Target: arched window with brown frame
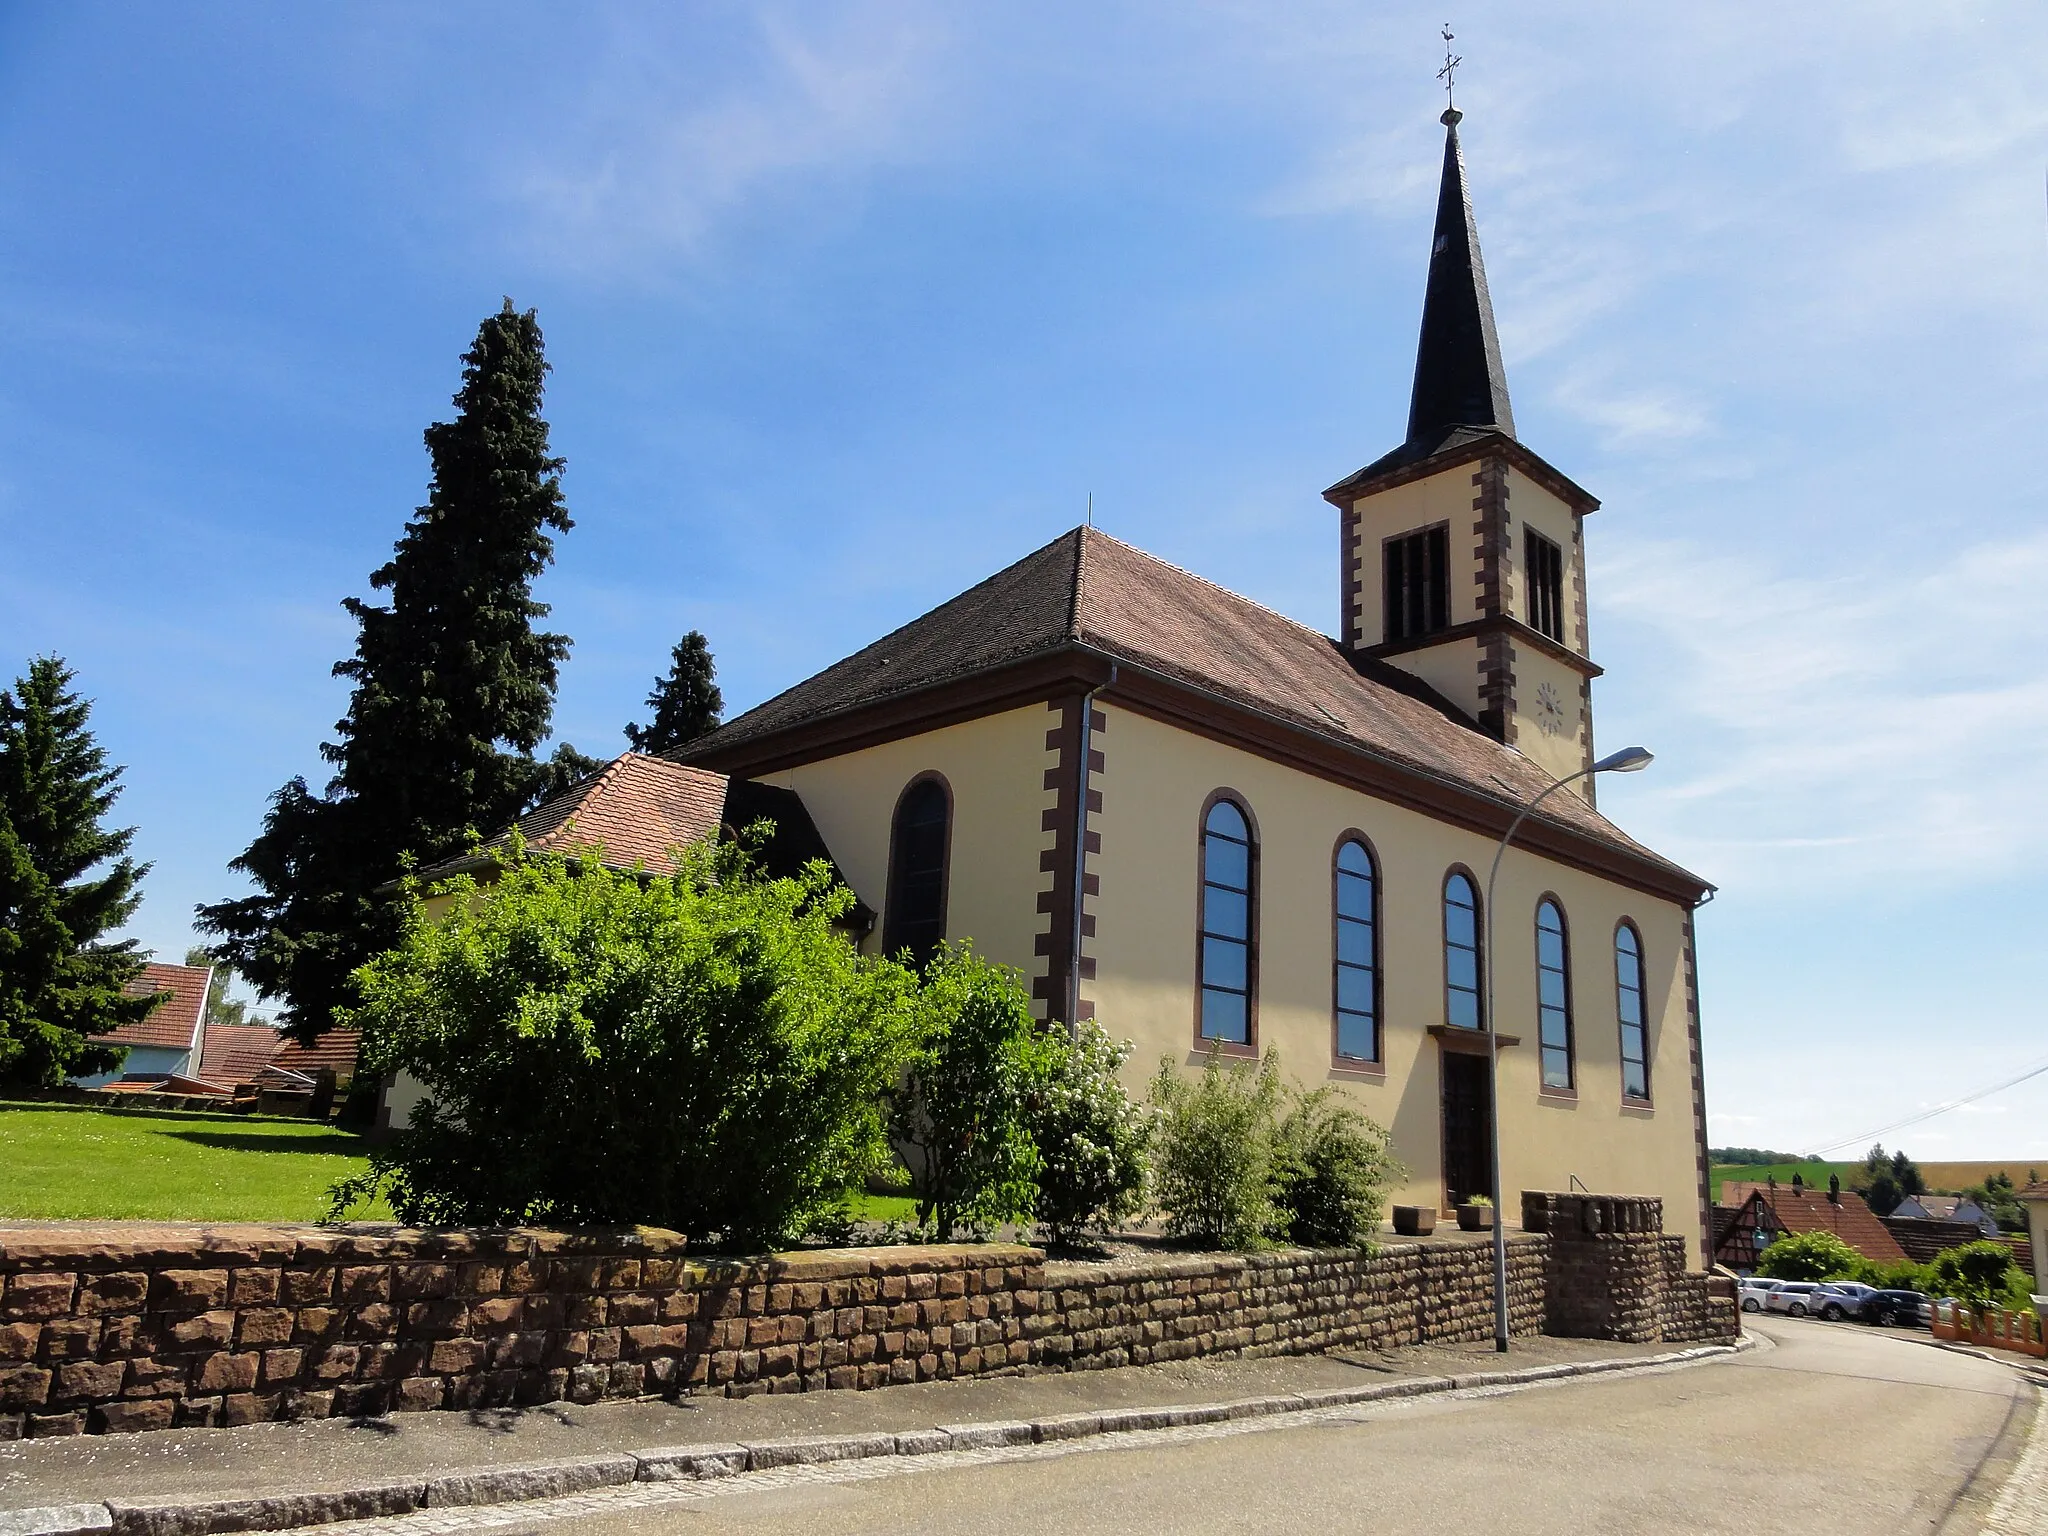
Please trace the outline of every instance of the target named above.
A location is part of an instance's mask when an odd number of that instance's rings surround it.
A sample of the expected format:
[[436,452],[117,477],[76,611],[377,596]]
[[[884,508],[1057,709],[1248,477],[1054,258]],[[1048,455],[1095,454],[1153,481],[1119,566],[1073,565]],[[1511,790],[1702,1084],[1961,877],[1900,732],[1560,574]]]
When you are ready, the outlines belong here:
[[1333,860],[1333,976],[1334,1054],[1339,1060],[1378,1063],[1381,1059],[1380,1019],[1379,898],[1376,862],[1362,835],[1348,832],[1338,843]]
[[1625,919],[1616,928],[1615,941],[1617,1005],[1623,1094],[1626,1099],[1647,1103],[1650,1099],[1650,1065],[1648,1057],[1646,997],[1642,940],[1633,923]]
[[1545,1089],[1568,1090],[1574,1088],[1574,1046],[1567,929],[1562,908],[1556,899],[1546,895],[1538,904],[1536,912],[1536,958],[1542,1085]]
[[890,864],[883,952],[892,956],[907,950],[913,963],[921,967],[929,962],[945,938],[952,803],[949,786],[939,774],[929,773],[912,780],[899,799],[892,825]]
[[1257,838],[1248,807],[1220,791],[1204,809],[1200,835],[1201,877],[1198,941],[1198,1034],[1201,1041],[1251,1048],[1255,1033],[1257,961],[1256,946]]
[[1480,1029],[1485,1027],[1481,988],[1480,901],[1475,883],[1468,873],[1458,868],[1446,877],[1443,896],[1443,917],[1446,1025],[1457,1028]]

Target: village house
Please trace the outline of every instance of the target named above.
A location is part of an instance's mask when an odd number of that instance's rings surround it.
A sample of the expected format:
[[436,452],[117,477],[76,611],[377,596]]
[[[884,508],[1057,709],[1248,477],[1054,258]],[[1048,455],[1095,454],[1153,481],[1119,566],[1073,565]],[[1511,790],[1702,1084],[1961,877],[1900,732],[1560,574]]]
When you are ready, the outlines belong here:
[[[1334,508],[1341,632],[1331,637],[1091,528],[1076,528],[896,631],[660,761],[628,755],[527,820],[528,843],[565,850],[602,843],[607,864],[665,868],[669,848],[767,811],[810,853],[829,858],[870,912],[853,935],[870,951],[924,956],[953,939],[1022,971],[1048,1024],[1092,1018],[1136,1047],[1126,1073],[1137,1091],[1165,1058],[1184,1070],[1274,1050],[1297,1080],[1334,1084],[1389,1130],[1407,1173],[1394,1198],[1443,1208],[1491,1187],[1490,1043],[1499,1042],[1502,1186],[1511,1220],[1523,1188],[1656,1195],[1696,1266],[1711,1248],[1692,916],[1711,887],[1602,817],[1590,775],[1547,797],[1505,856],[1490,926],[1483,911],[1489,862],[1517,812],[1596,761],[1584,530],[1599,502],[1516,436],[1453,113],[1449,114],[1408,428],[1400,445],[1322,493]],[[1483,945],[1496,947],[1496,1008],[1486,1012]],[[502,841],[455,865],[489,876]],[[400,1082],[386,1109],[401,1124],[411,1096]]]

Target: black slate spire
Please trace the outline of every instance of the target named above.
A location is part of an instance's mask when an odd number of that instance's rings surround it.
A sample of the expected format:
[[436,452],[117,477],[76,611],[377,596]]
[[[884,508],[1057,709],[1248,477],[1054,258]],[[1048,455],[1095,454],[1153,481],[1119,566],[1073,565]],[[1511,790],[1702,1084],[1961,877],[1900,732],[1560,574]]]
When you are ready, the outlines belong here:
[[1441,114],[1447,130],[1442,176],[1408,426],[1408,447],[1430,445],[1456,427],[1493,429],[1512,437],[1515,431],[1457,132],[1462,114],[1453,108]]

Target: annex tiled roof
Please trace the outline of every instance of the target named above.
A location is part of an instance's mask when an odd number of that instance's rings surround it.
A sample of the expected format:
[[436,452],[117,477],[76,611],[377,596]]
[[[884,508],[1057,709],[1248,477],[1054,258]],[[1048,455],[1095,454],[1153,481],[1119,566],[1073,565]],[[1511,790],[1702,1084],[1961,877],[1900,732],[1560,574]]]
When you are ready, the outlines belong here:
[[144,996],[161,991],[172,994],[141,1020],[121,1025],[106,1035],[93,1037],[97,1042],[130,1047],[158,1047],[189,1050],[195,1046],[213,968],[151,962],[123,990],[130,996]]
[[216,1022],[208,1024],[204,1032],[198,1070],[193,1075],[205,1081],[227,1087],[253,1081],[278,1051],[280,1037],[276,1029],[266,1024],[227,1025]]
[[1761,1193],[1787,1233],[1830,1231],[1865,1257],[1877,1263],[1905,1262],[1907,1254],[1885,1225],[1855,1191],[1843,1190],[1839,1202],[1831,1201],[1824,1190],[1807,1189],[1796,1191],[1787,1184],[1779,1184],[1773,1196],[1767,1183],[1729,1181],[1723,1184],[1722,1200],[1746,1200],[1752,1192]]
[[[718,830],[726,796],[726,776],[647,755],[627,752],[606,765],[600,772],[528,814],[517,825],[528,846],[537,851],[568,853],[601,844],[607,864],[621,869],[641,866],[658,873],[673,873],[671,851],[711,836]],[[509,834],[502,833],[483,846],[486,852],[502,851],[509,843]]]
[[[814,859],[835,862],[799,796],[790,789],[749,781],[660,757],[627,752],[600,771],[530,813],[516,825],[531,850],[568,854],[601,845],[606,866],[619,869],[643,868],[658,875],[675,872],[674,851],[718,835],[723,827],[739,831],[765,820],[774,828],[759,857],[772,875],[792,874]],[[490,866],[511,845],[509,828],[478,848],[422,872],[430,880]],[[871,915],[861,906],[857,921]]]
[[[1349,658],[1336,640],[1092,528],[1071,531],[976,586],[679,751],[693,761],[710,761],[785,732],[1025,660],[1079,647],[1137,666],[1414,770],[1454,782],[1507,805],[1528,800],[1549,786],[1551,776],[1518,752],[1486,735],[1426,685],[1384,662]],[[1575,795],[1552,796],[1540,815],[1682,876],[1684,872],[1630,838]]]

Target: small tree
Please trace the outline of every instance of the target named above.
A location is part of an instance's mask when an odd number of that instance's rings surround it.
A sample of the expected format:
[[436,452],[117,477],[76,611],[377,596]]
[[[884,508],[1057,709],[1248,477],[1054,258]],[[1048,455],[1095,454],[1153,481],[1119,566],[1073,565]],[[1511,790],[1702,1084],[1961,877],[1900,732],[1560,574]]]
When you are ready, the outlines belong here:
[[781,1240],[890,1160],[881,1102],[905,1067],[917,1021],[914,978],[897,964],[860,956],[832,927],[854,901],[820,862],[795,879],[764,879],[733,845],[687,849],[674,877],[646,877],[528,855],[515,844],[499,881],[485,890],[462,878],[441,888],[455,899],[445,920],[429,919],[415,889],[401,899],[401,944],[357,972],[363,1003],[343,1017],[364,1031],[364,1071],[409,1071],[428,1092],[403,1133],[373,1155],[370,1172],[334,1190],[336,1215],[382,1188],[402,1221],[419,1224],[651,1223],[741,1246]]
[[2004,1243],[1988,1239],[1938,1253],[1928,1266],[1928,1281],[1935,1294],[1955,1297],[1977,1308],[2007,1304],[2023,1286],[2026,1277],[2020,1269],[2012,1249]]
[[1854,1276],[1865,1261],[1860,1254],[1832,1232],[1816,1231],[1784,1236],[1771,1243],[1756,1266],[1756,1273],[1765,1277],[1799,1281],[1815,1281]]
[[1279,1103],[1283,1093],[1276,1054],[1269,1051],[1260,1064],[1224,1064],[1219,1050],[1212,1046],[1200,1075],[1189,1080],[1172,1057],[1164,1058],[1150,1095],[1160,1113],[1154,1159],[1155,1192],[1170,1236],[1212,1247],[1246,1249],[1258,1246],[1276,1222],[1272,1178]]
[[140,905],[139,883],[148,870],[128,856],[135,829],[109,829],[101,824],[120,792],[121,767],[111,765],[89,728],[91,703],[72,690],[74,675],[58,657],[36,658],[11,690],[0,690],[0,1083],[16,1089],[56,1088],[69,1076],[112,1070],[126,1053],[90,1043],[87,1037],[147,1016],[159,995],[129,996],[125,989],[142,971],[135,941],[108,939]]
[[946,1239],[960,1226],[981,1230],[1029,1218],[1036,1200],[1039,1159],[1027,1112],[1050,1066],[1050,1047],[1031,1015],[1029,1000],[1017,972],[988,963],[963,944],[944,947],[924,972],[916,999],[917,1039],[901,1085],[887,1093],[890,1134],[904,1151],[922,1223]]
[[723,707],[722,693],[716,683],[715,663],[705,635],[693,629],[673,648],[671,669],[665,677],[657,679],[646,703],[653,716],[646,727],[630,723],[623,729],[635,752],[658,753],[680,746],[708,733],[720,724]]
[[1031,1131],[1040,1159],[1036,1216],[1056,1245],[1073,1246],[1089,1229],[1106,1230],[1137,1215],[1144,1205],[1147,1151],[1155,1128],[1152,1114],[1125,1091],[1118,1072],[1133,1049],[1129,1042],[1116,1043],[1092,1020],[1084,1020],[1068,1038],[1053,1034],[1050,1066],[1030,1107]]
[[1299,1095],[1276,1132],[1275,1203],[1284,1218],[1287,1238],[1306,1247],[1367,1247],[1385,1214],[1387,1185],[1400,1169],[1390,1152],[1387,1132],[1328,1086]]

